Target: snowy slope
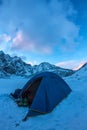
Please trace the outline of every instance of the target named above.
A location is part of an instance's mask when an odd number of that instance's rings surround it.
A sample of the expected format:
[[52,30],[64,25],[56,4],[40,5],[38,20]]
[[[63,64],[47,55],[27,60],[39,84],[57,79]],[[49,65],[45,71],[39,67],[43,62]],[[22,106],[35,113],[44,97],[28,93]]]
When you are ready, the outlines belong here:
[[22,122],[22,120],[25,114],[27,113],[28,109],[29,108],[19,108],[12,99],[9,98],[8,94],[16,89],[14,88],[22,88],[27,81],[29,79],[18,78],[20,79],[15,78],[15,77],[11,79],[0,79],[0,130],[29,130],[27,129],[34,130],[87,130],[87,71],[84,75],[81,71],[79,71],[77,72],[80,78],[81,79],[79,79],[74,76],[76,76],[75,74],[67,78],[65,78],[66,82],[68,83],[72,90],[71,94],[56,107],[52,112],[48,114],[35,117],[29,119],[25,122]]
[[81,80],[87,77],[87,64],[86,62],[83,66],[72,75],[69,77],[74,78],[80,80]]

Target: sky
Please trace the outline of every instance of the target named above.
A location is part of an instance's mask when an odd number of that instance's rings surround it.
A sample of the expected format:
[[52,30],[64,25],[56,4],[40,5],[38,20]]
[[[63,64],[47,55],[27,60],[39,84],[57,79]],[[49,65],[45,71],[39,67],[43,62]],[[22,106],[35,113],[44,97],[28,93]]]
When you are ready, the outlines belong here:
[[9,55],[14,56],[16,55],[20,57],[26,62],[32,64],[32,65],[39,64],[42,62],[47,62],[60,66],[64,68],[75,69],[77,68],[86,62],[87,62],[87,46],[86,48],[87,40],[87,25],[86,27],[87,19],[87,1],[85,0],[0,0],[0,50],[2,50],[6,53],[11,54]]

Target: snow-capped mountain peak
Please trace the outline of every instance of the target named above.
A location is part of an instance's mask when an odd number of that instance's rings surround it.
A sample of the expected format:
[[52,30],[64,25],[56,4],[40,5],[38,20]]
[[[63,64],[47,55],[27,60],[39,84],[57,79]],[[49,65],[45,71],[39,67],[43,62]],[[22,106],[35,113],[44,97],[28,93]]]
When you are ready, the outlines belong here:
[[72,70],[61,68],[57,66],[51,64],[47,62],[43,62],[38,65],[31,66],[31,65],[24,62],[21,58],[16,56],[12,57],[10,55],[6,54],[2,51],[0,51],[0,77],[15,75],[18,76],[27,76],[37,73],[44,71],[50,71],[56,73],[61,76],[63,77],[68,76],[74,73],[74,71]]

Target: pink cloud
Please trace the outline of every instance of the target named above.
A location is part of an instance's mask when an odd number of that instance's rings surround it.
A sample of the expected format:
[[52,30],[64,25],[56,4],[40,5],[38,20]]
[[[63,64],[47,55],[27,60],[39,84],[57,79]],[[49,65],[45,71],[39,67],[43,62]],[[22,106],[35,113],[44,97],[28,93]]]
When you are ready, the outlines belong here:
[[57,63],[55,64],[58,66],[69,69],[69,68],[74,70],[78,70],[85,62],[83,59],[83,61],[73,60],[68,60],[70,61],[65,61]]
[[15,38],[14,36],[13,43],[17,43],[18,42],[19,43],[23,41],[23,36],[22,31],[19,31],[16,36]]
[[1,44],[3,42],[9,42],[11,40],[11,36],[10,36],[6,34],[1,34],[0,36],[0,40]]
[[12,42],[11,49],[15,49],[19,50],[20,49],[25,50],[29,50],[34,49],[34,45],[33,42],[31,42],[27,36],[21,31],[18,31],[15,37],[13,38]]
[[44,44],[39,44],[35,41],[30,39],[25,33],[24,35],[24,32],[20,30],[21,31],[18,31],[16,35],[13,39],[12,42],[11,49],[18,50],[33,51],[31,52],[42,53],[48,54],[52,53],[52,51],[51,47],[50,47],[47,45],[44,46]]
[[81,68],[86,62],[82,61],[84,62],[82,62],[75,68],[73,69],[76,70],[77,70]]

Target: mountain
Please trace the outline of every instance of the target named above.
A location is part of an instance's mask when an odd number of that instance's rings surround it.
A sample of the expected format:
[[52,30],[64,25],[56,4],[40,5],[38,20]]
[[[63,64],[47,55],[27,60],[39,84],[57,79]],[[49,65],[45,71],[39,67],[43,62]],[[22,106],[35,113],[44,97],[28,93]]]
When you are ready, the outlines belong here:
[[83,64],[79,69],[79,70],[86,69],[83,71],[86,71],[87,69],[87,62]]
[[72,78],[75,78],[79,80],[87,76],[87,63],[85,63],[82,67],[77,70],[72,76]]
[[44,71],[48,71],[56,73],[61,76],[64,77],[71,75],[75,72],[74,71],[69,69],[65,69],[51,64],[46,62],[42,62],[41,64],[33,66],[33,73],[36,73]]
[[7,54],[6,54],[2,51],[0,51],[0,75],[1,77],[5,76],[16,75],[20,76],[27,75],[31,75],[32,71],[32,69],[30,68],[32,68],[30,64],[26,64],[26,63],[22,61],[22,59],[16,56],[14,57],[12,57]]
[[21,58],[16,56],[12,57],[10,55],[6,54],[2,51],[0,51],[0,77],[13,76],[11,75],[16,76],[14,75],[19,76],[27,76],[37,73],[44,71],[49,71],[54,72],[63,77],[65,77],[73,74],[75,71],[68,69],[61,68],[59,67],[46,62],[44,62],[38,65],[31,66],[31,65],[24,62]]

